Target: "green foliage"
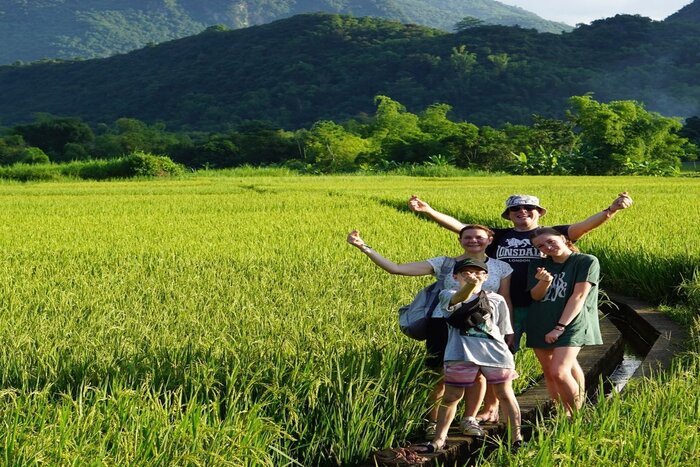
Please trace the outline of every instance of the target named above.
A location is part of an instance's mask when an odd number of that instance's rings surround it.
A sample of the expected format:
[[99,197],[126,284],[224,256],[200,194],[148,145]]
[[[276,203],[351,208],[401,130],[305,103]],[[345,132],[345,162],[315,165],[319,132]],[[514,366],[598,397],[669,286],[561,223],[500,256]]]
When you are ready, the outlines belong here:
[[18,135],[10,135],[12,136],[0,137],[0,165],[9,165],[17,163],[34,164],[49,163],[49,157],[39,148],[26,145],[22,137]]
[[[375,96],[376,110],[374,115],[342,123],[320,120],[307,130],[286,131],[262,121],[248,121],[225,133],[175,133],[166,131],[163,124],[149,125],[136,119],[120,118],[111,126],[100,124],[94,141],[62,143],[67,139],[79,140],[67,129],[86,126],[75,119],[41,117],[33,124],[16,126],[8,131],[13,134],[0,139],[0,161],[5,164],[46,162],[46,156],[25,144],[23,136],[35,141],[60,140],[55,146],[63,146],[58,160],[88,160],[91,153],[101,158],[114,158],[125,154],[154,153],[170,154],[175,161],[193,168],[228,168],[247,164],[256,165],[280,164],[303,173],[323,173],[394,170],[394,164],[434,171],[439,166],[476,170],[499,171],[536,175],[552,174],[623,173],[645,175],[678,175],[678,158],[694,158],[697,149],[677,132],[680,124],[674,120],[644,110],[642,106],[632,101],[619,101],[603,105],[586,96],[577,96],[571,99],[573,109],[567,122],[535,115],[531,126],[507,124],[500,129],[454,121],[450,118],[451,106],[444,104],[433,104],[417,115],[408,111],[404,105],[386,96]],[[160,170],[152,167],[145,172],[154,174]],[[609,139],[610,144],[600,142],[600,137]]]
[[[414,192],[461,220],[502,227],[501,204],[508,194],[536,188],[552,223],[574,222],[602,209],[624,187],[636,198],[632,208],[578,242],[579,247],[600,257],[604,285],[660,299],[684,299],[678,288],[700,263],[700,244],[673,240],[656,233],[700,230],[700,211],[691,208],[700,191],[700,179],[669,179],[638,177],[497,177],[430,179],[379,176],[241,177],[232,169],[222,178],[207,170],[184,179],[139,181],[0,184],[5,203],[0,244],[6,253],[0,268],[0,341],[1,392],[0,437],[5,465],[230,465],[234,466],[359,465],[374,449],[403,444],[417,429],[433,379],[423,371],[423,346],[402,336],[389,310],[406,301],[428,280],[387,275],[342,240],[356,226],[378,251],[400,263],[458,252],[454,236],[406,211],[405,200]],[[539,426],[535,440],[516,456],[500,451],[491,465],[693,465],[698,444],[698,334],[693,334],[692,353],[669,373],[630,386],[626,395],[601,400],[574,417]],[[517,391],[538,375],[532,351],[525,349],[517,354]]]
[[4,46],[0,51],[0,63],[25,62],[48,58],[57,59],[87,58],[108,56],[199,33],[214,33],[271,22],[297,14],[322,11],[360,16],[371,16],[451,30],[455,17],[470,15],[481,18],[493,24],[519,25],[556,33],[572,29],[566,25],[545,20],[530,12],[489,0],[472,0],[468,2],[456,0],[403,0],[400,7],[392,0],[248,0],[242,3],[231,0],[151,0],[147,1],[121,0],[116,4],[112,1],[76,0],[30,1],[18,0],[5,0],[0,17],[0,41]]
[[484,20],[471,16],[466,16],[456,23],[454,27],[454,31],[459,32],[468,29],[484,25],[486,24]]
[[151,125],[161,121],[170,130],[229,131],[250,120],[266,121],[274,127],[290,129],[309,128],[319,120],[343,121],[373,112],[373,98],[379,94],[400,102],[413,114],[437,102],[449,104],[455,118],[480,125],[528,124],[533,113],[549,118],[563,119],[568,97],[592,92],[603,101],[628,100],[643,101],[648,109],[668,115],[695,115],[700,107],[700,80],[694,55],[700,27],[684,22],[663,23],[626,16],[612,18],[559,35],[538,33],[532,29],[498,26],[483,26],[451,34],[427,28],[371,18],[357,18],[323,14],[297,16],[259,27],[228,31],[215,30],[106,59],[0,67],[0,85],[4,89],[0,109],[5,124],[25,123],[37,112],[77,116],[94,126],[128,116]]
[[575,96],[570,99],[572,120],[581,134],[581,151],[586,157],[584,172],[592,174],[622,174],[626,173],[663,174],[675,173],[679,170],[681,157],[685,154],[684,147],[686,140],[677,134],[682,126],[677,120],[646,111],[642,104],[632,101],[616,101],[606,104],[597,102],[589,96]]
[[64,177],[81,179],[100,180],[140,177],[159,177],[178,176],[184,174],[184,168],[167,157],[154,155],[141,152],[137,152],[124,157],[107,160],[99,160],[77,161],[60,164],[53,164],[44,159],[33,163],[26,162],[0,167],[0,178],[21,181],[37,181],[58,180]]
[[184,168],[178,164],[174,163],[168,156],[159,156],[141,152],[136,152],[122,159],[127,176],[152,177],[177,176],[184,173]]
[[21,136],[27,145],[38,147],[48,155],[54,162],[66,161],[77,159],[84,159],[88,157],[85,147],[91,145],[94,140],[94,133],[88,125],[77,118],[54,117],[44,114],[38,116],[34,123],[14,126],[13,130],[17,135]]

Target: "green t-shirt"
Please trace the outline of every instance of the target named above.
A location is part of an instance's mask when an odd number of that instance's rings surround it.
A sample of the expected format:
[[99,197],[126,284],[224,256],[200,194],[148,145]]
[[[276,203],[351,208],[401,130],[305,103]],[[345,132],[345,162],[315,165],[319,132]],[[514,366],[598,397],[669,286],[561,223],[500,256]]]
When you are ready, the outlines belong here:
[[[543,267],[555,277],[544,298],[540,301],[533,301],[528,310],[526,322],[527,347],[542,348],[565,347],[577,347],[587,345],[599,345],[603,343],[599,325],[598,310],[598,286],[600,269],[598,259],[594,256],[574,252],[563,264],[556,263],[549,258],[534,261],[529,264],[528,275],[528,291],[539,281],[535,278],[536,268]],[[555,343],[547,344],[544,340],[544,336],[551,331],[559,321],[568,300],[572,296],[575,284],[580,282],[589,282],[592,286],[584,302],[583,308]]]

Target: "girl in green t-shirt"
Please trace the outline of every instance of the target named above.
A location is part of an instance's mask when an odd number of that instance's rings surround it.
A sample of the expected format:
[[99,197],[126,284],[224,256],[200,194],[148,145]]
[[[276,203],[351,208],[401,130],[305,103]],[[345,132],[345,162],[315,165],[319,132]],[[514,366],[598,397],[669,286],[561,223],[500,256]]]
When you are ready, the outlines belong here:
[[595,256],[580,253],[569,240],[555,229],[545,227],[535,229],[530,236],[531,244],[548,257],[529,263],[529,289],[533,301],[528,311],[526,323],[527,337],[527,346],[532,348],[542,367],[547,388],[551,398],[562,403],[568,415],[582,406],[585,393],[585,385],[577,358],[582,346],[602,344],[598,316],[598,298],[599,264]]

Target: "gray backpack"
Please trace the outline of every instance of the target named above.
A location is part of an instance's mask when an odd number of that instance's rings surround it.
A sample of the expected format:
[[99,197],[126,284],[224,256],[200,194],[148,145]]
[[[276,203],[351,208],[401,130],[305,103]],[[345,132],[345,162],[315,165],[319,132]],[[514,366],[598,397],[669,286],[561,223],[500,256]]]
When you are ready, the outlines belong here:
[[399,325],[402,332],[409,337],[418,340],[426,340],[428,333],[428,323],[433,313],[439,302],[439,294],[444,288],[444,280],[447,275],[452,273],[455,262],[453,258],[447,257],[441,266],[437,281],[420,290],[410,304],[403,306],[399,309]]

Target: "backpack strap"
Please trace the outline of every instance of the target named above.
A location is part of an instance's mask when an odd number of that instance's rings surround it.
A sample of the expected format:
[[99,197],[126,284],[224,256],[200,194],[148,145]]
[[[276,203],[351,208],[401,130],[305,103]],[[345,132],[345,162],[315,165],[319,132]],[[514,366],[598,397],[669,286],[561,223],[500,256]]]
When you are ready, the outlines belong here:
[[438,274],[437,282],[432,285],[433,289],[431,293],[435,293],[434,297],[429,306],[427,317],[431,318],[435,309],[436,309],[439,303],[439,294],[444,288],[444,282],[447,275],[452,273],[452,271],[456,262],[454,258],[450,257],[445,257]]
[[452,274],[453,269],[456,262],[455,258],[450,257],[446,257],[442,264],[440,270],[440,274],[438,278],[443,284],[446,277],[450,274]]

